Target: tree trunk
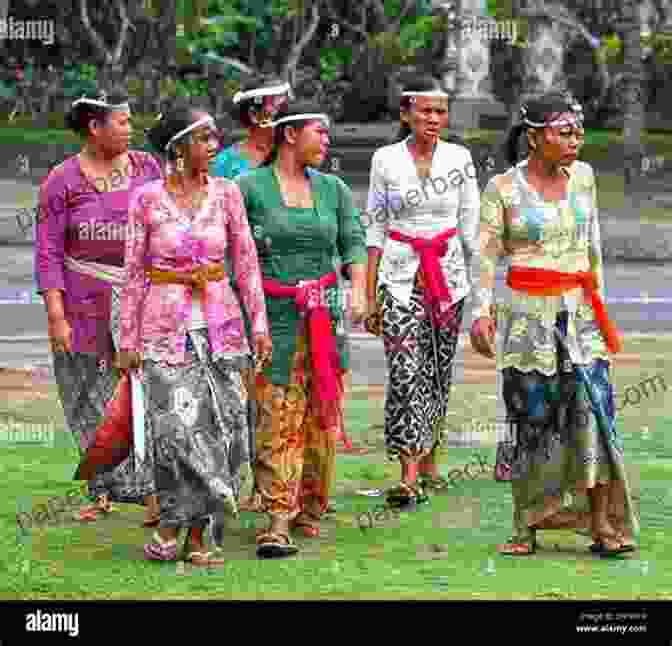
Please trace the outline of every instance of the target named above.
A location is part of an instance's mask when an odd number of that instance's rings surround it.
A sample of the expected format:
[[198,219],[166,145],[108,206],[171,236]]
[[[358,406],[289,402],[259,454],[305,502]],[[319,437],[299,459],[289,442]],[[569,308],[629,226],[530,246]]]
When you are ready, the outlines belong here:
[[[0,0],[0,20],[6,21],[8,17],[9,9],[9,0]],[[0,51],[2,51],[6,46],[8,39],[2,39],[0,42]]]
[[312,7],[311,21],[303,36],[298,42],[294,44],[285,64],[282,69],[281,74],[282,79],[289,82],[293,85],[293,83],[297,67],[304,49],[313,38],[318,26],[320,18],[319,7],[319,3],[315,3]]
[[623,7],[624,19],[623,39],[626,88],[624,99],[623,130],[624,148],[624,164],[626,193],[632,194],[641,171],[642,149],[641,136],[644,123],[644,112],[642,82],[642,52],[640,32],[640,23],[637,3],[632,0],[626,0]]
[[256,28],[252,30],[250,37],[249,51],[248,60],[250,67],[255,68],[256,66],[255,49],[256,51]]

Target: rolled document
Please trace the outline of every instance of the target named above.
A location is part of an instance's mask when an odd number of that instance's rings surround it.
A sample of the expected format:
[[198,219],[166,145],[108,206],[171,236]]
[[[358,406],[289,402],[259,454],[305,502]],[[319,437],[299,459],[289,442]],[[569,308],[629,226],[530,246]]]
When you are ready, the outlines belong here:
[[144,394],[142,384],[139,377],[131,371],[130,376],[132,399],[132,409],[133,431],[134,448],[139,460],[144,463],[145,457],[145,419]]

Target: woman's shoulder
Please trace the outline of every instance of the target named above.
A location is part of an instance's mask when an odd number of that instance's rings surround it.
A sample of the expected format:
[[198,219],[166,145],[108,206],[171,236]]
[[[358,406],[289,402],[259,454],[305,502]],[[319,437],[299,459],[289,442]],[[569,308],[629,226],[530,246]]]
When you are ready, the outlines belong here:
[[406,139],[403,140],[384,145],[374,150],[372,161],[383,162],[389,160],[394,160],[403,154]]
[[74,177],[78,168],[79,160],[79,153],[69,156],[58,164],[52,167],[41,183],[41,187],[43,190],[47,189],[51,191],[65,188],[66,183]]
[[269,164],[268,166],[261,166],[253,168],[242,174],[236,176],[234,182],[242,188],[251,188],[255,186],[263,186],[272,178],[272,168]]
[[456,135],[449,135],[439,139],[439,147],[445,151],[451,153],[464,155],[471,154],[470,149],[466,142]]
[[483,193],[484,196],[492,196],[502,198],[505,202],[513,191],[516,176],[518,172],[518,165],[514,165],[509,168],[505,172],[494,175],[487,183]]
[[595,175],[594,170],[590,164],[584,161],[576,160],[570,168],[570,172],[574,177],[574,181],[578,188],[591,189],[595,183]]

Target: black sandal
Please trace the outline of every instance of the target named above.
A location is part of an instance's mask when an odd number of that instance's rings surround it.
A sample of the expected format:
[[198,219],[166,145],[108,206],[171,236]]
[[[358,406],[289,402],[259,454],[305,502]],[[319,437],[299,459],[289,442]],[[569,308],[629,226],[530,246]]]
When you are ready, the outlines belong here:
[[396,507],[404,507],[427,502],[429,498],[424,492],[421,485],[414,486],[402,481],[397,486],[387,492],[386,498],[389,505]]
[[257,537],[257,548],[256,553],[259,558],[282,558],[294,555],[299,551],[297,546],[291,540],[288,534],[275,531],[276,532],[267,531]]
[[[594,542],[589,548],[591,552],[598,555],[602,558],[606,558],[632,552],[636,550],[636,545],[625,543],[623,541],[624,536],[620,535],[609,536],[601,535],[603,536],[594,537]],[[605,539],[616,543],[620,546],[616,548],[608,548],[605,542]]]

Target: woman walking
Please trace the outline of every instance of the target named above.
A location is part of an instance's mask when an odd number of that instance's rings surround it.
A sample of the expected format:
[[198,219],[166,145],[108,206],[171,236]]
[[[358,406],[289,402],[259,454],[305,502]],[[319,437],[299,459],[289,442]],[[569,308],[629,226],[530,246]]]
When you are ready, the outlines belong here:
[[[234,97],[233,102],[237,106],[239,123],[247,129],[247,136],[242,142],[236,143],[222,150],[215,159],[211,167],[211,175],[233,180],[240,175],[245,174],[257,167],[269,156],[273,146],[273,129],[271,125],[273,119],[280,109],[287,104],[292,95],[290,85],[277,79],[269,79],[260,76],[248,81]],[[251,395],[248,399],[248,422],[251,428],[256,428],[257,410],[254,396],[255,384],[255,371],[253,367],[248,367],[242,371]],[[261,498],[254,481],[250,498],[241,502],[240,509],[244,511],[261,511]],[[249,321],[244,315],[246,333],[250,339]],[[239,296],[236,284],[232,281],[234,292]],[[232,277],[231,267],[227,265],[227,273]],[[254,445],[250,452],[254,455]]]
[[353,318],[360,321],[364,314],[365,247],[364,234],[349,188],[337,177],[314,170],[324,162],[329,143],[329,118],[313,103],[299,102],[280,112],[274,123],[275,147],[264,166],[238,178],[260,258],[274,350],[274,362],[257,380],[256,398],[259,409],[255,474],[262,509],[271,516],[270,526],[257,539],[259,557],[281,557],[296,553],[298,549],[290,537],[290,528],[301,528],[306,536],[319,536],[321,518],[327,507],[329,491],[333,478],[336,433],[342,414],[343,389],[342,376],[348,365],[341,293],[333,259],[339,255],[353,284]]
[[387,493],[389,503],[402,506],[425,500],[424,488],[444,489],[448,483],[439,473],[436,458],[441,439],[441,425],[446,415],[452,377],[452,366],[463,316],[464,299],[472,289],[471,266],[477,244],[479,194],[471,153],[462,146],[441,140],[440,135],[448,120],[448,99],[431,78],[419,78],[405,86],[401,100],[402,126],[396,143],[377,150],[373,155],[368,200],[368,330],[383,337],[388,369],[388,384],[385,401],[385,438],[388,457],[401,462],[401,483]]
[[149,132],[149,141],[166,159],[167,179],[150,183],[133,194],[129,218],[131,232],[126,249],[127,282],[121,298],[121,366],[127,369],[138,369],[147,403],[146,420],[154,452],[155,478],[161,509],[159,529],[144,549],[149,560],[176,560],[179,528],[189,527],[185,541],[185,559],[195,565],[212,565],[224,562],[210,556],[202,538],[209,517],[213,517],[213,539],[220,545],[224,513],[236,513],[243,467],[249,467],[249,441],[246,412],[247,394],[240,372],[250,352],[240,309],[223,266],[228,255],[251,326],[258,362],[270,360],[271,348],[257,256],[238,187],[228,180],[208,178],[208,166],[215,153],[218,140],[211,115],[186,108],[169,111]]
[[[66,119],[67,125],[86,140],[80,152],[53,168],[41,186],[39,201],[40,215],[37,225],[35,255],[36,282],[47,307],[50,340],[60,398],[67,423],[82,454],[91,445],[121,376],[114,364],[114,354],[118,347],[118,322],[115,316],[119,290],[124,281],[124,254],[130,191],[161,176],[159,164],[147,153],[128,150],[131,131],[129,106],[126,97],[101,95],[94,97],[82,97],[75,101]],[[79,512],[81,520],[95,520],[98,514],[110,512],[112,501],[147,504],[145,524],[155,524],[158,511],[149,463],[140,466],[132,455],[115,469],[89,482],[89,492],[96,504]]]
[[[486,357],[497,357],[498,369],[502,371],[503,396],[514,448],[511,476],[514,506],[514,538],[497,549],[504,555],[528,555],[536,550],[536,531],[546,529],[591,529],[594,540],[592,551],[606,557],[634,550],[633,536],[639,527],[631,502],[623,458],[623,442],[615,424],[609,353],[620,350],[621,339],[604,308],[604,283],[594,171],[588,164],[576,160],[584,137],[581,107],[569,96],[550,93],[522,107],[520,124],[512,129],[508,144],[512,169],[491,179],[482,197],[480,245],[480,285],[475,303],[471,338],[474,349]],[[491,312],[497,258],[506,256],[511,260],[507,280],[507,306],[498,306],[496,327]],[[526,135],[529,156],[517,164],[520,134]],[[497,353],[494,347],[495,328],[498,334]]]

